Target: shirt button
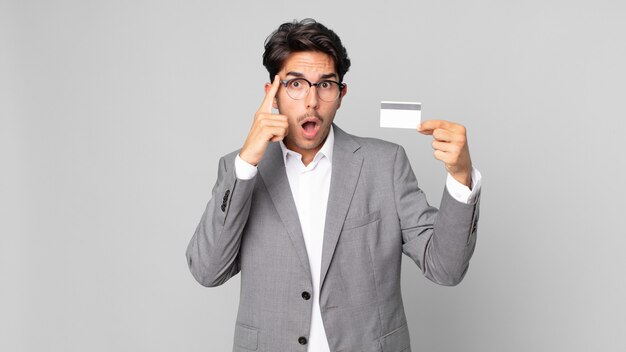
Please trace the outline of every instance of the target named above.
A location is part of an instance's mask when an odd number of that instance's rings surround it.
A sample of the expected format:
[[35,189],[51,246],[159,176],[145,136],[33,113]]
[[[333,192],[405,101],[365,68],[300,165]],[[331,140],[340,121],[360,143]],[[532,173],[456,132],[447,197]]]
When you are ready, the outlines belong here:
[[298,340],[299,344],[303,345],[307,344],[307,339],[304,337],[299,337]]
[[301,295],[304,300],[309,300],[311,296],[309,292],[304,291]]

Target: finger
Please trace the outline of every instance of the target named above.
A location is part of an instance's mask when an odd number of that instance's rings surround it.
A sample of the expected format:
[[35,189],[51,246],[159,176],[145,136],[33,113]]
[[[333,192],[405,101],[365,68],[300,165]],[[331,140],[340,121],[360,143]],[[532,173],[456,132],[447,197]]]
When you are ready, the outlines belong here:
[[438,141],[433,141],[432,143],[432,147],[433,149],[442,151],[448,153],[458,153],[460,150],[459,146],[451,143]]
[[275,136],[270,139],[270,142],[276,142],[284,140],[285,136]]
[[275,121],[288,122],[288,118],[286,115],[276,114],[264,114],[264,117],[262,118]]
[[288,131],[288,127],[286,126],[267,126],[262,132],[266,139],[269,139],[273,136],[283,136],[287,135]]
[[283,115],[273,114],[262,114],[262,115],[258,117],[258,123],[262,125],[271,126],[276,126],[281,125],[288,126],[288,121],[287,117]]
[[271,113],[272,112],[273,102],[279,87],[280,83],[280,79],[278,75],[276,75],[270,89],[267,93],[261,107],[261,110],[266,111],[264,112]]
[[270,126],[279,126],[287,128],[289,125],[288,119],[285,115],[273,114],[263,113],[259,114],[255,117],[255,121],[252,128],[264,128]]
[[438,128],[439,129],[435,129],[432,133],[433,138],[434,138],[439,141],[448,142],[454,141],[455,137],[453,133],[449,131],[444,129]]
[[260,133],[263,133],[266,137],[270,135],[274,135],[276,131],[275,129],[289,130],[288,129],[288,124],[282,122],[272,121],[264,121],[260,128],[261,128]]
[[419,131],[421,132],[432,131],[438,128],[449,129],[451,123],[447,121],[443,120],[428,120],[422,122],[419,127]]
[[273,127],[267,131],[271,132],[270,133],[270,137],[269,140],[273,142],[283,140],[288,133],[288,128],[280,127]]
[[434,130],[425,130],[421,129],[421,125],[417,128],[418,132],[424,135],[432,135],[433,131]]
[[435,158],[445,163],[445,164],[449,164],[451,159],[451,154],[440,150],[435,150],[433,154]]
[[437,129],[444,129],[452,132],[461,134],[465,134],[465,127],[462,125],[448,121],[444,120],[429,120],[420,124],[419,130],[420,132],[425,131],[431,131]]

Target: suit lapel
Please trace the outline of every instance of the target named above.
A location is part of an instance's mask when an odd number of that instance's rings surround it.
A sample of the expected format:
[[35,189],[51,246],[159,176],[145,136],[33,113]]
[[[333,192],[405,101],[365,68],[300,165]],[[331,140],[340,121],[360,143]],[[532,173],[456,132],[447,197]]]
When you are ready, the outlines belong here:
[[259,164],[258,170],[279,215],[287,230],[288,234],[300,260],[301,264],[310,278],[311,273],[306,248],[296,207],[287,176],[282,153],[279,143],[270,143],[262,160]]
[[360,148],[359,144],[347,134],[335,125],[333,125],[335,133],[335,141],[333,150],[332,165],[332,173],[325,224],[320,277],[320,289],[322,287],[336,247],[359,177],[363,161],[363,157],[355,152]]

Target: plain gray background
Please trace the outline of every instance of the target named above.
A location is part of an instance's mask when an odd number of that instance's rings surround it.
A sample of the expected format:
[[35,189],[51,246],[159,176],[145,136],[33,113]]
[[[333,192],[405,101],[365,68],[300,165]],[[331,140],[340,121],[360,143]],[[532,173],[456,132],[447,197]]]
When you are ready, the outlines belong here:
[[421,101],[424,119],[446,119],[466,125],[474,165],[484,174],[478,246],[464,282],[452,289],[430,283],[407,257],[403,266],[403,294],[415,351],[626,351],[626,257],[624,159],[626,56],[626,7],[620,1],[387,1],[374,3],[331,1],[298,2],[292,1],[216,2],[200,1],[4,1],[0,2],[0,213],[0,351],[229,351],[231,346],[239,292],[239,277],[211,290],[198,285],[188,271],[183,254],[204,209],[216,177],[218,157],[242,146],[254,115],[263,98],[263,85],[269,78],[260,61],[265,37],[282,22],[311,16],[338,32],[354,64],[345,79],[350,89],[334,121],[353,134],[382,138],[404,145],[420,183],[432,204],[439,205],[446,170],[432,155],[430,138],[409,130],[383,130],[377,126],[380,100]]

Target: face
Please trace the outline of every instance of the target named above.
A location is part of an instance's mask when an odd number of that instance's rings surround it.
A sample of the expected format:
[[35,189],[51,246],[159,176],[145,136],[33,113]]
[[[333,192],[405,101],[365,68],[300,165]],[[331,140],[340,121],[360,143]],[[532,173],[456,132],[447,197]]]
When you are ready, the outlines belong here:
[[[285,86],[281,84],[274,101],[274,108],[278,109],[280,114],[288,116],[289,126],[289,132],[283,141],[288,148],[303,155],[303,158],[312,159],[322,146],[327,137],[336,112],[340,106],[342,97],[347,93],[347,87],[343,88],[339,98],[333,102],[327,102],[320,99],[317,93],[317,87],[311,87],[307,96],[298,100],[293,99],[286,93]],[[282,68],[278,73],[281,80],[303,77],[313,83],[328,79],[339,82],[339,77],[335,69],[334,61],[329,55],[318,52],[297,52],[290,55],[285,61]],[[271,84],[267,83],[265,87],[266,92],[270,89]]]

